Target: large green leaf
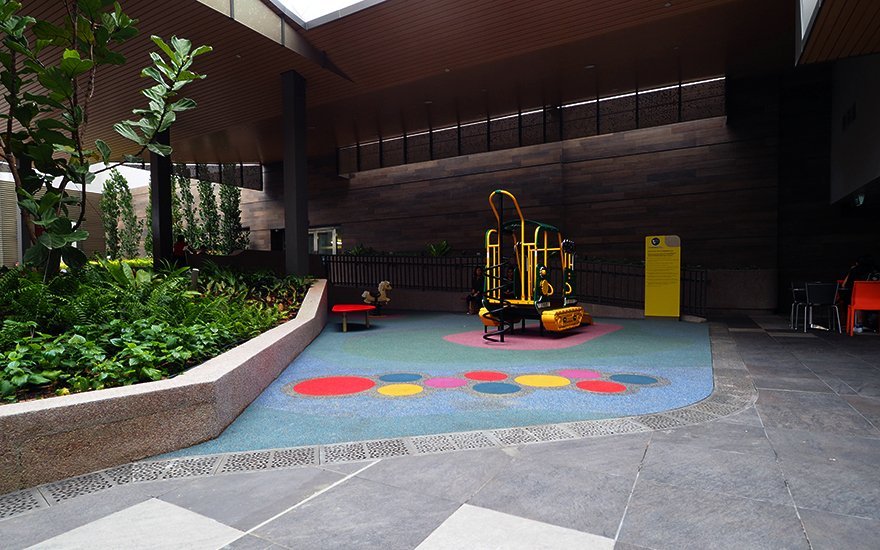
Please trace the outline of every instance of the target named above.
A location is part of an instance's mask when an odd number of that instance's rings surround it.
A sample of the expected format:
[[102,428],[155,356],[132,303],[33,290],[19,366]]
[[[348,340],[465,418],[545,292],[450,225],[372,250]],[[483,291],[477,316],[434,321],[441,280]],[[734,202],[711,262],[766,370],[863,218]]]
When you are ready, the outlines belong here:
[[71,246],[67,246],[61,250],[61,255],[64,263],[73,268],[78,269],[84,266],[88,261],[87,255],[80,250]]
[[23,260],[24,264],[39,266],[44,265],[49,258],[49,250],[39,244],[35,244],[28,248],[24,255]]
[[69,245],[66,236],[48,232],[41,234],[38,240],[38,244],[50,250],[59,249]]

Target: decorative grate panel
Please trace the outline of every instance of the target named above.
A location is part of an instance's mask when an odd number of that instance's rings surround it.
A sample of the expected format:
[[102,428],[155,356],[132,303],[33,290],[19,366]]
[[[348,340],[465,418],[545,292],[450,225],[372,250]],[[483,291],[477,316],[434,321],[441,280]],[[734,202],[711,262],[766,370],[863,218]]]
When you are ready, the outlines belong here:
[[219,470],[220,473],[263,470],[271,467],[272,463],[272,451],[263,451],[263,452],[235,454],[226,456],[225,460]]
[[365,443],[366,450],[371,458],[382,458],[398,456],[404,456],[410,454],[403,440],[399,439],[389,439],[387,440],[369,441]]
[[513,445],[536,442],[540,441],[537,437],[524,428],[509,428],[511,429],[493,430],[491,433],[504,445]]
[[272,461],[272,468],[283,468],[299,466],[314,465],[318,464],[319,451],[318,447],[304,447],[300,448],[296,448],[279,450],[275,451]]
[[50,503],[54,504],[60,502],[83,495],[93,493],[113,487],[113,482],[99,473],[94,473],[76,477],[45,485],[40,488],[42,493]]
[[364,460],[368,460],[368,454],[362,443],[345,444],[327,445],[322,448],[322,463],[346,462]]
[[0,519],[15,516],[33,510],[46,507],[46,503],[36,490],[27,490],[0,496]]

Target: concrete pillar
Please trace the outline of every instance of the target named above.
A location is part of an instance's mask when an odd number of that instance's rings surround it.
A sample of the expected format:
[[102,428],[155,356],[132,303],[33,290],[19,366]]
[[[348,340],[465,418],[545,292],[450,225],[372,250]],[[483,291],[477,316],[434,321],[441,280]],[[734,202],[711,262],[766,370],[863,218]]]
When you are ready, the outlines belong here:
[[308,193],[307,170],[306,80],[294,70],[282,73],[283,148],[284,200],[285,222],[285,266],[287,274],[298,275],[307,275],[309,269],[308,246]]
[[[172,261],[173,238],[172,229],[171,187],[172,163],[170,155],[163,157],[151,152],[150,157],[152,224],[153,263],[154,269],[160,267],[162,260]],[[167,130],[157,135],[156,142],[165,145],[170,145],[170,131]]]

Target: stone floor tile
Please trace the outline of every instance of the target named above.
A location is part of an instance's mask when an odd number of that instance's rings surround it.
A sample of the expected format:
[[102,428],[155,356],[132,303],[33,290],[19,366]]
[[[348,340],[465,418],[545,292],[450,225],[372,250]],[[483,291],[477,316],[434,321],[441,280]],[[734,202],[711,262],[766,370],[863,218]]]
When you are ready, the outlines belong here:
[[34,550],[71,550],[78,549],[101,550],[116,550],[123,548],[130,550],[150,550],[158,548],[219,548],[239,538],[243,532],[175,505],[156,499],[150,499],[68,531],[30,547]]
[[463,505],[416,548],[420,550],[448,550],[453,549],[486,550],[502,548],[506,550],[554,550],[570,548],[601,550],[610,550],[615,547],[612,539],[544,523],[470,505]]
[[579,468],[604,473],[627,476],[634,475],[642,461],[649,442],[652,436],[650,432],[616,436],[588,438],[537,445],[524,445],[516,448],[516,460],[546,467],[559,466]]
[[770,390],[760,390],[756,405],[766,427],[773,427],[842,433],[866,436],[880,436],[880,432],[852,408],[839,395],[802,392],[793,392]]
[[825,461],[817,460],[803,460],[796,462],[781,461],[781,465],[795,503],[800,508],[808,508],[846,515],[858,516],[866,518],[880,519],[880,478],[878,478],[876,465],[866,466],[859,462],[838,459]]
[[790,377],[786,376],[760,375],[752,375],[752,379],[757,389],[771,389],[828,393],[832,392],[831,388],[815,375],[808,372],[809,376]]
[[799,378],[803,378],[814,379],[816,376],[812,371],[798,363],[791,365],[782,365],[777,362],[771,361],[767,364],[758,364],[746,362],[746,368],[751,376],[757,376]]
[[40,509],[0,521],[0,548],[7,550],[24,548],[74,529],[108,515],[149,500],[150,496],[138,485],[128,485],[77,497],[47,508]]
[[773,451],[763,429],[757,426],[720,422],[711,422],[703,424],[678,428],[671,430],[654,432],[652,442],[661,443],[679,443],[723,451],[757,454],[768,456],[773,456]]
[[513,463],[511,468],[488,483],[470,500],[469,504],[568,528],[613,538],[619,526],[635,477],[626,477],[587,471],[580,468],[559,466],[543,467],[528,463]]
[[508,467],[512,458],[501,449],[493,448],[467,451],[397,458],[384,460],[364,471],[359,477],[387,485],[411,490],[415,486],[423,494],[454,501],[464,503],[487,482]]
[[763,427],[761,419],[757,412],[756,408],[753,406],[730,415],[720,418],[718,422],[740,424],[761,428]]
[[341,479],[343,475],[318,468],[311,467],[294,469],[220,475],[196,479],[181,489],[163,494],[161,499],[242,530],[247,530]]
[[875,550],[878,546],[877,535],[880,531],[880,521],[873,519],[869,519],[833,514],[814,510],[800,509],[799,513],[804,524],[807,535],[814,550]]
[[880,429],[880,398],[865,397],[859,396],[845,396],[844,400],[848,403],[876,427]]
[[808,549],[808,544],[793,506],[786,506],[662,484],[639,479],[623,523],[619,541],[657,549],[684,549],[737,548],[753,550]]
[[671,443],[654,442],[650,446],[639,478],[660,483],[782,504],[790,504],[791,500],[783,478],[782,472],[773,456],[741,453],[735,453]]
[[410,550],[418,545],[459,507],[458,503],[421,494],[417,485],[405,490],[354,477],[257,529],[251,534],[289,548],[328,549],[354,549]]
[[222,550],[284,550],[285,547],[280,546],[273,543],[252,535],[244,535],[244,536],[223,547]]
[[771,443],[781,461],[796,463],[807,460],[832,461],[844,460],[869,466],[875,464],[880,456],[880,439],[852,436],[846,434],[767,428],[767,433]]

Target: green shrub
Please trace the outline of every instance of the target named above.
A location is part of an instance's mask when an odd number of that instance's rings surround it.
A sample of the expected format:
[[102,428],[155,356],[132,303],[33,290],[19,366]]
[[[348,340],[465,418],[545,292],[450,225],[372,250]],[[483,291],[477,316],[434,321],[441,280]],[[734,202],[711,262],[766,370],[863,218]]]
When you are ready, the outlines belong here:
[[18,267],[0,276],[0,399],[7,401],[132,384],[173,376],[293,316],[310,280],[292,277],[279,278],[268,273],[240,274],[217,268],[204,270],[202,287],[193,291],[186,268],[155,272],[132,261],[115,262],[99,260],[76,272],[59,274],[44,284],[40,273]]

